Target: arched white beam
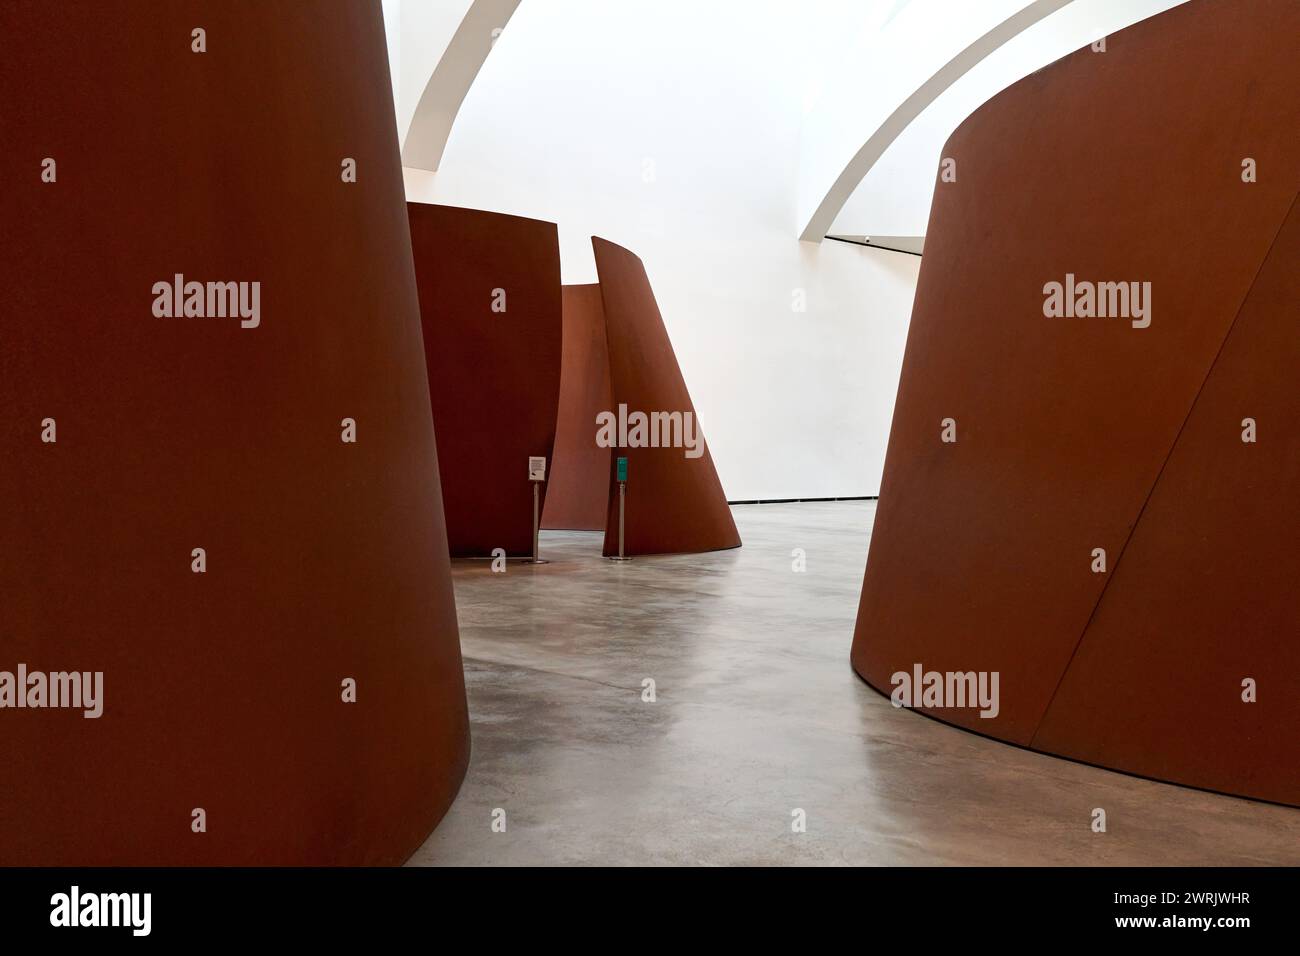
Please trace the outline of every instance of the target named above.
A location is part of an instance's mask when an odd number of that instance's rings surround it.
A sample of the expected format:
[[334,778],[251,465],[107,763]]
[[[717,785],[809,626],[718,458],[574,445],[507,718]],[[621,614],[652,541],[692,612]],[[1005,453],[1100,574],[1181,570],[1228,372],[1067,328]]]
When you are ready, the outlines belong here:
[[497,38],[519,5],[520,0],[473,0],[432,73],[417,105],[402,148],[402,162],[404,166],[433,171],[437,170],[458,111],[467,93]]
[[[800,240],[820,243],[861,180],[903,130],[940,95],[969,70],[1009,40],[1074,0],[1033,0],[1027,3],[983,1],[979,4],[963,4],[960,9],[973,17],[1002,17],[972,42],[962,43],[972,30],[987,26],[987,19],[962,22],[943,18],[943,3],[913,2],[897,17],[888,32],[880,34],[874,54],[878,63],[868,100],[852,113],[865,118],[870,135],[846,162],[842,160],[844,120],[852,102],[841,102],[861,89],[861,84],[839,83],[840,101],[818,111],[824,142],[816,142],[818,131],[814,126],[811,145],[806,141],[800,211]],[[907,47],[894,41],[911,28],[919,39]],[[1019,8],[1006,15],[1009,6]],[[851,75],[862,77],[864,70]]]

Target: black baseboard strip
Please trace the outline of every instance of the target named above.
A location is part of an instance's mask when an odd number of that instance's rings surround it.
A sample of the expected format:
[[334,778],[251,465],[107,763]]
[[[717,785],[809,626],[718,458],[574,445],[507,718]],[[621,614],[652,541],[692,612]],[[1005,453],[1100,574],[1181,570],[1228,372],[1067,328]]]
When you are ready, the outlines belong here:
[[728,505],[744,505],[790,503],[848,501],[878,500],[878,496],[845,496],[843,497],[825,497],[770,499],[736,500],[728,501]]

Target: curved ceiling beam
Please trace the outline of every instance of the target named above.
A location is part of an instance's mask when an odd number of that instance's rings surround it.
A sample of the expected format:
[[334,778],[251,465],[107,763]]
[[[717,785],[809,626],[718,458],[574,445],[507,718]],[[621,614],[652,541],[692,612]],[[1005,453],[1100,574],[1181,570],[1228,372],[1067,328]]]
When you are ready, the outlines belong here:
[[[800,240],[819,243],[831,228],[835,218],[866,174],[907,126],[940,95],[973,67],[1012,38],[1074,0],[1034,0],[1024,5],[952,55],[948,53],[961,39],[954,32],[937,43],[911,51],[929,58],[929,52],[947,59],[890,111],[887,99],[881,103],[870,135],[836,174],[834,167],[813,172],[813,176],[821,175],[821,181],[801,184],[813,187],[809,202],[800,206]],[[922,29],[926,22],[933,23],[936,11],[918,3],[906,8],[897,20],[909,16]],[[835,125],[843,120],[839,110],[830,110],[824,118],[824,123]],[[900,63],[892,72],[895,82],[900,74],[906,90],[907,64]],[[910,57],[913,70],[918,62],[918,57]],[[833,149],[830,161],[835,162],[835,153],[844,154]],[[896,24],[890,34],[900,29]]]
[[473,0],[463,19],[433,71],[417,105],[402,148],[402,162],[404,166],[433,171],[437,170],[458,111],[497,37],[517,8],[521,0]]

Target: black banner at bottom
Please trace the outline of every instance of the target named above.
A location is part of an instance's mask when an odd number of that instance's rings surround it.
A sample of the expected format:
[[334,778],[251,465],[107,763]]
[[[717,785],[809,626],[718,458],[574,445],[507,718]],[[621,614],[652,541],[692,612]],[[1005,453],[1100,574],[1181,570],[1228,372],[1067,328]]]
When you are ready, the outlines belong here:
[[491,944],[513,931],[537,940],[556,931],[648,933],[661,943],[674,927],[698,936],[703,924],[734,937],[765,935],[789,922],[789,929],[817,934],[862,932],[878,942],[889,940],[891,923],[913,935],[921,925],[927,942],[949,938],[1042,942],[1045,928],[1061,939],[1103,936],[1153,941],[1197,936],[1227,943],[1260,931],[1271,936],[1294,927],[1295,870],[1278,869],[882,869],[826,871],[682,870],[459,870],[407,869],[0,869],[0,916],[7,941],[39,937],[87,943],[161,940],[170,942],[315,941],[373,940],[399,933],[437,946],[462,942],[466,933],[483,932]]

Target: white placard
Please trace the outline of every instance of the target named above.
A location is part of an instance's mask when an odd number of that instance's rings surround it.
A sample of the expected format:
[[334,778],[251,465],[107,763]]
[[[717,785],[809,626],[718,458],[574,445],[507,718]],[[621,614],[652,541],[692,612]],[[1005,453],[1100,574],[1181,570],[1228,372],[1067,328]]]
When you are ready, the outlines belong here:
[[539,456],[530,456],[528,462],[528,472],[530,481],[545,481],[546,465],[546,461],[545,457]]

